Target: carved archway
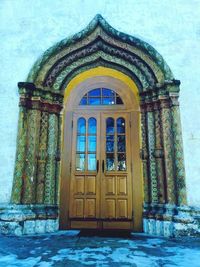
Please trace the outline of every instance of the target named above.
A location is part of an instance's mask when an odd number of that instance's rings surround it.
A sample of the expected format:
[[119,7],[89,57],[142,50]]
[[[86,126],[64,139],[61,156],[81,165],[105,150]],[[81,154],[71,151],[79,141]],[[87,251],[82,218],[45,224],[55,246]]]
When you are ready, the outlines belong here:
[[124,74],[134,81],[137,87],[140,102],[142,139],[141,158],[143,165],[144,195],[144,211],[143,215],[144,231],[161,235],[173,233],[172,223],[180,208],[186,204],[185,174],[184,169],[182,141],[178,99],[180,81],[174,79],[173,75],[168,66],[158,52],[148,44],[136,38],[117,31],[110,26],[101,16],[97,15],[91,22],[86,29],[70,38],[62,41],[46,51],[33,67],[28,76],[27,81],[19,83],[20,105],[16,160],[11,202],[20,205],[28,205],[34,210],[36,219],[54,219],[57,223],[59,199],[61,144],[62,114],[64,93],[71,80],[82,72],[98,67],[112,68]]

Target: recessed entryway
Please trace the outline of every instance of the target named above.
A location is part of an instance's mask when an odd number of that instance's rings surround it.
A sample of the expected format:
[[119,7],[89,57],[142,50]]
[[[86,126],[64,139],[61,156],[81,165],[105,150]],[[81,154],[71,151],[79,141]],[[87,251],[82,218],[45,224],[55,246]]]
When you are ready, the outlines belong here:
[[[61,185],[62,189],[62,195],[61,197],[62,209],[66,211],[61,215],[61,227],[72,229],[123,229],[136,230],[141,229],[142,225],[141,217],[142,199],[142,177],[134,175],[134,170],[139,171],[141,168],[139,156],[139,129],[138,125],[139,115],[136,97],[128,84],[126,84],[118,78],[104,75],[91,77],[79,83],[77,87],[73,88],[71,95],[66,103],[65,120],[66,125],[64,129],[63,140],[63,149],[66,150],[67,160],[63,160],[62,168],[66,170],[67,182]],[[136,200],[134,194],[138,196],[138,192],[141,196]],[[140,210],[140,214],[137,218],[137,210]],[[68,167],[66,167],[64,162],[68,162]],[[63,173],[62,180],[66,180]],[[68,191],[69,198],[65,197]],[[140,188],[135,186],[140,183]]]

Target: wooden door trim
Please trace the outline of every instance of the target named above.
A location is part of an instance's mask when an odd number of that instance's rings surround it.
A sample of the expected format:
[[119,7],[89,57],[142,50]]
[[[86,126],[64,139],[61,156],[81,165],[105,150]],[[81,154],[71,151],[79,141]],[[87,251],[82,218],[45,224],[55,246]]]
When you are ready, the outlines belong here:
[[[137,177],[136,178],[132,173],[131,182],[133,184],[132,201],[132,208],[134,211],[134,230],[138,231],[141,230],[142,205],[142,198],[143,196],[142,191],[142,187],[138,190],[138,188],[134,190],[135,179],[136,181],[139,176],[139,181],[135,184],[139,184],[142,186],[141,166],[140,162],[139,161],[139,148],[140,144],[139,139],[139,119],[140,121],[139,115],[137,111],[130,112],[130,110],[121,110],[118,112],[114,112],[119,114],[128,113],[130,114],[130,120],[132,125],[134,125],[135,121],[135,116],[137,119],[138,125],[135,130],[134,133],[134,138],[137,137],[134,141],[134,143],[137,143],[137,151],[131,151],[130,154],[130,161],[133,166],[133,174],[137,173]],[[103,109],[95,110],[88,109],[76,110],[74,113],[80,114],[80,112],[83,114],[89,114],[92,118],[92,114],[102,113],[113,114],[114,110],[106,109],[104,106]],[[62,229],[66,229],[69,228],[69,223],[68,216],[66,217],[64,219],[63,213],[66,216],[67,212],[64,213],[63,210],[69,210],[69,201],[62,203],[61,208],[62,216],[61,216],[63,224],[61,225]],[[68,127],[64,127],[66,132],[66,128],[68,129],[68,134],[72,136],[73,134],[72,128],[70,127],[69,123],[64,122],[68,125]],[[133,128],[130,128],[130,135],[129,139],[133,141]],[[69,185],[66,189],[66,183],[65,185],[65,192],[68,191],[68,198],[69,196],[69,191],[70,193]],[[133,196],[135,195],[140,198],[139,205],[137,200],[134,204],[135,199],[137,198]],[[101,220],[98,220],[99,223],[98,223],[97,227],[102,224]],[[71,179],[68,174],[68,184],[70,184],[70,179]],[[108,222],[114,221],[116,220],[108,220]],[[130,147],[133,147],[132,143]],[[133,162],[134,160],[135,158],[135,163]],[[61,194],[63,194],[62,191]],[[69,174],[69,169],[68,172]],[[61,186],[62,188],[62,183]],[[133,223],[132,226],[133,228]]]

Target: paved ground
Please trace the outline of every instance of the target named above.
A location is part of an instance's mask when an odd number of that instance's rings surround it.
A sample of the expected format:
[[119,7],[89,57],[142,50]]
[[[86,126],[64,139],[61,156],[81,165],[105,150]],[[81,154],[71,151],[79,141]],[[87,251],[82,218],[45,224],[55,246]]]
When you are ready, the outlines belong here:
[[80,233],[76,231],[64,231],[57,234],[41,235],[30,237],[10,237],[0,236],[0,267],[18,266],[22,267],[39,266],[37,267],[58,266],[67,266],[71,267],[92,266],[104,267],[108,266],[125,267],[129,266],[136,267],[155,267],[159,266],[166,267],[174,266],[189,267],[196,267],[200,266],[200,239],[170,239],[151,237],[140,234],[134,234],[112,235],[92,233],[93,234],[84,233]]

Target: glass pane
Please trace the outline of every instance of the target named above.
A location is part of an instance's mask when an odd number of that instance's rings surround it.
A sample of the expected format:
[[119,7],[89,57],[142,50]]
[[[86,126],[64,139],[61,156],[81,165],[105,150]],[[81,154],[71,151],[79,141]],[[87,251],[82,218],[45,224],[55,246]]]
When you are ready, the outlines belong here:
[[79,171],[84,171],[85,169],[85,154],[76,154],[76,170]]
[[80,105],[87,105],[87,98],[85,97],[83,97],[80,102]]
[[111,136],[107,136],[106,139],[106,152],[114,152],[114,135],[109,135]]
[[86,141],[86,137],[84,136],[77,136],[77,146],[76,150],[79,152],[85,152]]
[[115,170],[114,155],[114,153],[107,153],[106,156],[106,170],[109,171]]
[[103,98],[102,100],[102,104],[105,105],[114,105],[115,103],[115,98],[113,97],[109,97],[107,98]]
[[88,123],[88,134],[96,134],[96,119],[94,118],[89,118]]
[[91,152],[95,152],[96,150],[96,136],[88,136],[88,151]]
[[119,97],[117,97],[116,100],[116,104],[123,104],[123,102],[121,98]]
[[[104,88],[98,88],[90,91],[86,94],[84,96],[81,100],[80,103],[80,105],[108,105],[123,104],[123,102],[120,96],[114,91],[110,89]],[[88,100],[87,98],[88,95]]]
[[101,91],[98,87],[98,89],[95,89],[88,92],[88,96],[100,96],[101,95]]
[[91,171],[95,171],[96,169],[96,154],[88,154],[88,170]]
[[78,121],[77,126],[77,130],[78,134],[85,134],[86,132],[86,120],[83,118],[79,118]]
[[126,148],[125,135],[119,135],[117,138],[117,144],[118,152],[125,152],[126,150]]
[[120,154],[122,153],[118,154],[118,160],[117,169],[118,171],[122,171],[126,170],[126,155],[124,153]]
[[114,96],[115,94],[116,93],[112,90],[103,88],[102,91],[102,95],[105,96]]
[[107,118],[106,121],[106,133],[109,134],[114,134],[114,119],[112,118]]
[[89,98],[88,100],[88,104],[91,105],[100,105],[101,104],[100,97],[98,98],[94,97],[96,98]]
[[117,121],[117,133],[125,133],[125,119],[123,118],[118,118]]

